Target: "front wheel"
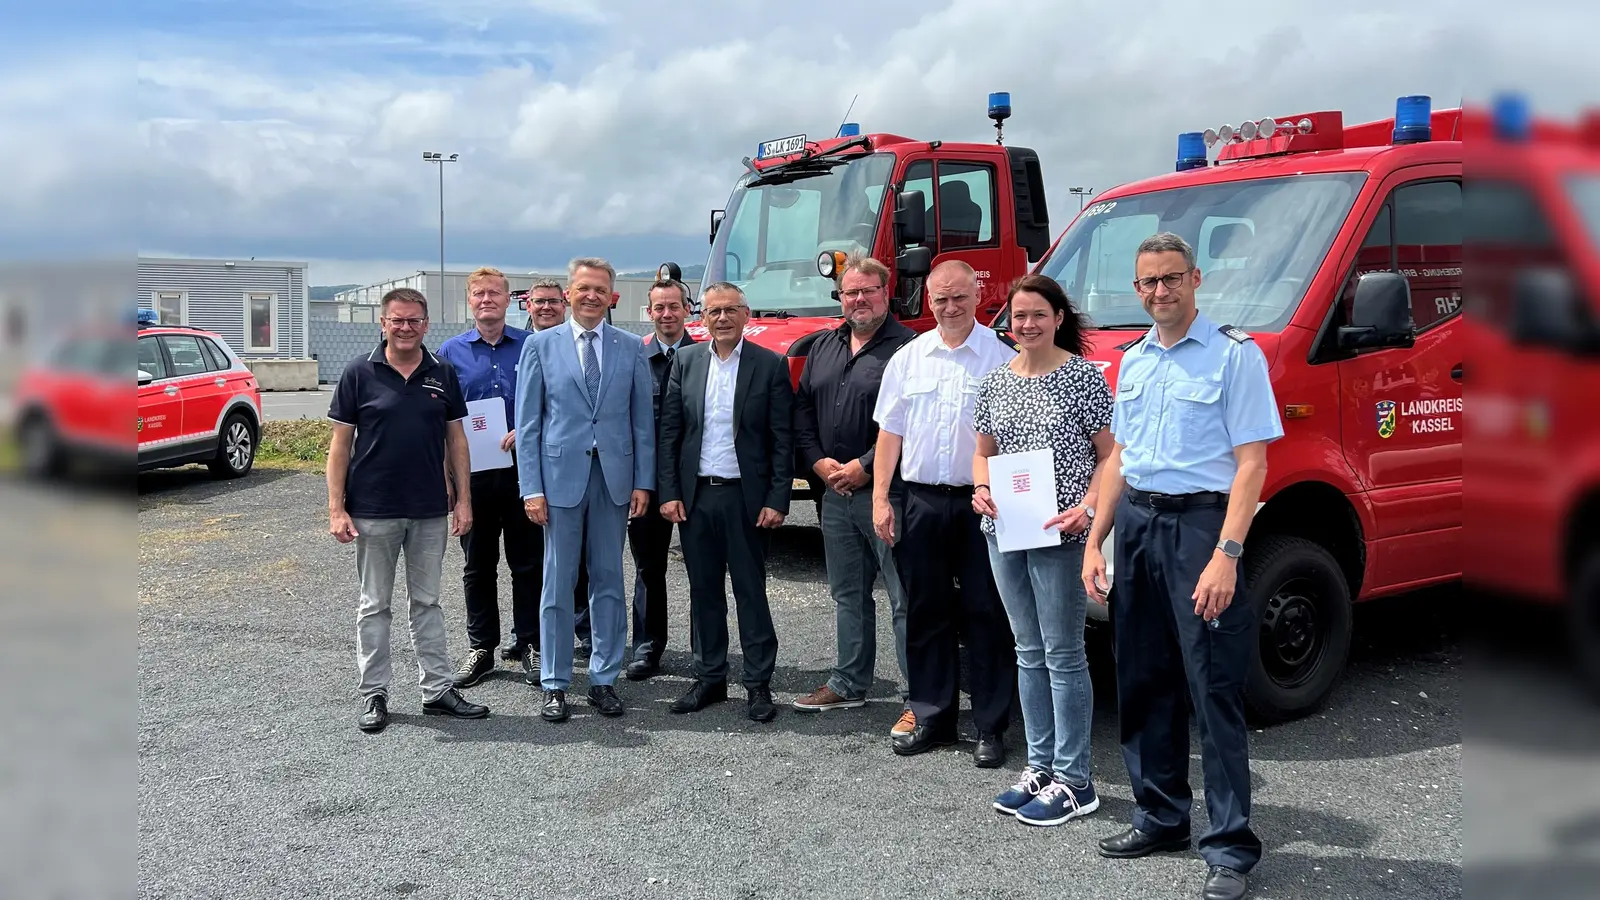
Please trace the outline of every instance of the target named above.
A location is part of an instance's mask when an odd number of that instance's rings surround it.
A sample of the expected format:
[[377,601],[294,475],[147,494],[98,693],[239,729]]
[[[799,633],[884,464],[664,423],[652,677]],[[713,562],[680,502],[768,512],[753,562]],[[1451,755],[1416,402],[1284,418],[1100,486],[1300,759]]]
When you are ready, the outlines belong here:
[[1569,634],[1578,667],[1587,687],[1596,698],[1600,700],[1600,548],[1595,548],[1579,566],[1574,575],[1568,610]]
[[247,474],[252,468],[256,450],[256,433],[249,419],[242,414],[236,413],[226,419],[221,433],[216,457],[208,465],[214,475],[224,478],[239,478]]
[[1254,717],[1262,723],[1277,723],[1301,717],[1319,709],[1332,692],[1346,664],[1352,639],[1353,617],[1349,589],[1341,568],[1327,550],[1304,537],[1272,536],[1254,545],[1245,561],[1246,596],[1260,619],[1256,654],[1246,686],[1246,703]]
[[51,479],[60,476],[66,468],[66,454],[49,420],[39,413],[28,417],[18,430],[17,436],[24,473],[35,479]]

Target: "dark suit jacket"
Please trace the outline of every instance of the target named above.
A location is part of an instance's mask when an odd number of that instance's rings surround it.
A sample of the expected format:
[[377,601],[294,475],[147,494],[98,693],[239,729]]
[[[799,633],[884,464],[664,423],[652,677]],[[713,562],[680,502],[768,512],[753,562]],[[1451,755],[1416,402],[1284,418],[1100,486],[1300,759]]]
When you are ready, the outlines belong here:
[[[660,342],[659,336],[652,334],[644,346],[644,354],[652,375],[653,400],[656,423],[660,421],[662,401],[666,392],[671,365],[666,356],[665,349]],[[696,339],[685,330],[678,353],[696,343]]]
[[[791,418],[793,392],[786,363],[777,353],[744,340],[735,385],[733,421],[736,454],[749,524],[754,525],[763,506],[787,515],[791,496],[794,458]],[[659,503],[684,502],[687,514],[693,514],[705,424],[705,397],[713,343],[709,340],[678,350],[672,365],[658,423]]]

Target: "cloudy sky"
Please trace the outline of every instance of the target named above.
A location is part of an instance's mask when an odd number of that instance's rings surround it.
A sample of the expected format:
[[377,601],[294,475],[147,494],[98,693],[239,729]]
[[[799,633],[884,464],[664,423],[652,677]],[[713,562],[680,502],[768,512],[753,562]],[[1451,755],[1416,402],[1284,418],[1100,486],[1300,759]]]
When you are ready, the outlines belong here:
[[438,180],[422,150],[461,154],[445,173],[447,262],[453,267],[489,263],[517,271],[558,268],[575,253],[607,255],[626,270],[704,261],[708,212],[721,205],[758,140],[790,134],[831,135],[852,98],[862,128],[942,140],[993,140],[985,94],[1008,89],[1015,105],[1006,140],[1042,153],[1055,232],[1078,207],[1068,186],[1104,187],[1170,169],[1178,131],[1333,107],[1355,121],[1389,115],[1398,94],[1428,93],[1443,107],[1508,84],[1532,89],[1540,104],[1566,109],[1597,98],[1590,4],[1527,0],[1494,25],[1474,14],[1481,0],[1133,2],[921,0],[830,5],[714,0],[56,0],[0,13],[8,51],[0,62],[0,129],[10,144],[0,200],[0,257],[40,258],[123,249],[153,254],[311,260],[313,283],[371,281],[438,264]]

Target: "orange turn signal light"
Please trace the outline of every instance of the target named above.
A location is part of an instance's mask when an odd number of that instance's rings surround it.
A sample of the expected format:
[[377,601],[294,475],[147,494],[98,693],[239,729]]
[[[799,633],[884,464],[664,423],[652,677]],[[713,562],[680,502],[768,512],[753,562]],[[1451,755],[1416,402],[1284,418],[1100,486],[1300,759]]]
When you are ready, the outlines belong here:
[[1284,407],[1284,417],[1292,419],[1295,418],[1305,418],[1309,417],[1314,413],[1314,407],[1310,404],[1286,404]]

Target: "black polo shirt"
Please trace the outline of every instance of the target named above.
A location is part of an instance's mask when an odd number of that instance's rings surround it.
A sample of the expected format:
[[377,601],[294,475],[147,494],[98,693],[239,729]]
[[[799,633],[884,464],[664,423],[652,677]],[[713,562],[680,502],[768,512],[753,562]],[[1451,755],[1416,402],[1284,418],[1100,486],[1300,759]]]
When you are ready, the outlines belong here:
[[864,469],[871,473],[878,430],[873,414],[885,367],[891,357],[917,334],[891,315],[858,353],[851,354],[851,331],[847,322],[817,337],[810,347],[795,397],[795,438],[809,477],[819,459],[832,458],[842,464],[859,459]]
[[368,355],[349,362],[335,390],[328,418],[356,428],[346,485],[345,511],[353,518],[438,518],[449,513],[445,470],[447,422],[462,420],[468,415],[455,368],[423,347],[423,360],[407,380],[386,359],[386,341]]

